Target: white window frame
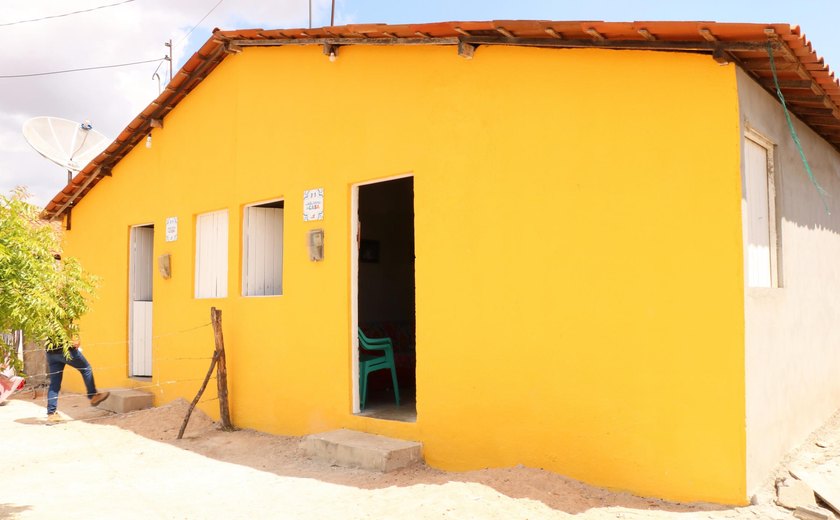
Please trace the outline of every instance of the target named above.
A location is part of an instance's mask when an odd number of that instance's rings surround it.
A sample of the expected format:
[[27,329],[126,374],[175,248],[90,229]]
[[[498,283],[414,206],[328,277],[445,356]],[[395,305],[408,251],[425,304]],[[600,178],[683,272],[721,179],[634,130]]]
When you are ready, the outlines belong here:
[[[781,288],[781,281],[779,265],[779,253],[778,224],[776,218],[776,175],[775,158],[777,145],[765,135],[748,125],[745,126],[744,138],[765,149],[767,160],[766,166],[769,244],[770,278],[770,286],[750,286],[748,280],[749,274],[746,269],[747,263],[746,255],[747,255],[748,238],[746,233],[748,214],[743,214],[744,223],[745,287],[758,289],[765,288]],[[742,175],[746,178],[746,173],[747,164],[745,151],[744,170]]]
[[228,239],[229,213],[227,209],[215,211],[196,215],[195,260],[195,299],[216,298],[227,298],[228,272]]
[[[265,297],[282,296],[283,290],[285,208],[284,199],[280,198],[246,205],[243,209],[242,224],[242,280],[241,293],[243,297]],[[254,229],[251,225],[252,214],[250,210],[255,208],[274,209],[280,210],[279,234],[274,236],[277,240],[269,242],[267,248],[265,237],[253,237]],[[279,257],[279,269],[275,263],[270,280],[266,280],[265,267],[270,260]],[[278,208],[263,207],[279,203],[283,203],[282,207]]]

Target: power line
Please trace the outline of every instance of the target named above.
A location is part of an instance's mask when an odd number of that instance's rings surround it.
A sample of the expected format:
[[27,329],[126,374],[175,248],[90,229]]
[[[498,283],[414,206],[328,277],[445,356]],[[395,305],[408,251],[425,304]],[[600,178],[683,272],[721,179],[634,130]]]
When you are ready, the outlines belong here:
[[125,0],[123,1],[106,5],[99,6],[87,9],[70,12],[62,14],[54,15],[31,19],[15,21],[15,22],[0,23],[0,27],[10,26],[15,25],[52,19],[64,17],[93,11],[125,4],[136,1],[134,0]]
[[216,8],[225,0],[219,0],[196,24],[191,28],[189,32],[178,41],[175,45],[179,45],[193,32]]
[[[220,0],[175,44],[172,44],[172,39],[170,38],[169,43],[164,45],[169,46],[169,53],[168,60],[170,63],[170,75],[169,80],[171,83],[172,77],[172,69],[174,57],[174,49],[187,39],[192,33],[209,15],[213,13],[216,9],[224,0]],[[165,56],[159,63],[152,75],[153,80],[157,75],[159,82],[159,91],[160,89],[160,76],[156,74],[160,67],[167,59]]]
[[152,75],[152,80],[157,76],[159,84],[159,91],[160,89],[160,77],[157,73],[161,65],[168,60],[170,63],[170,75],[169,80],[171,83],[172,77],[172,69],[174,57],[174,48],[186,40],[192,33],[224,0],[220,0],[175,44],[172,44],[172,39],[170,38],[169,43],[164,45],[169,46],[169,56],[161,59]]
[[157,58],[154,59],[125,63],[109,65],[88,67],[44,72],[21,74],[7,75],[0,75],[0,79],[22,78],[60,74],[84,71],[104,69],[123,67],[156,62],[161,60]]

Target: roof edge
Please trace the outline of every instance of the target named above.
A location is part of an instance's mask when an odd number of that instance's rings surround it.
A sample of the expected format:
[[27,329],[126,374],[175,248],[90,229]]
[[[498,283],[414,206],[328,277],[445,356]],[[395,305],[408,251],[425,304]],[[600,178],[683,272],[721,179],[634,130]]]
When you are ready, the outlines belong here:
[[52,221],[69,212],[103,177],[109,176],[115,165],[148,135],[155,121],[160,121],[229,55],[241,52],[246,46],[323,45],[327,54],[330,46],[355,45],[456,45],[460,55],[470,59],[478,46],[497,45],[561,48],[633,49],[706,53],[721,63],[736,63],[775,96],[775,84],[770,73],[770,52],[774,57],[781,89],[790,100],[790,110],[840,151],[840,86],[831,71],[816,54],[798,27],[785,24],[748,24],[688,21],[674,22],[659,21],[635,22],[501,20],[497,21],[455,21],[424,24],[357,24],[306,29],[282,29],[214,30],[212,35],[175,75],[159,96],[137,115],[109,146],[82,169],[44,208],[40,217]]

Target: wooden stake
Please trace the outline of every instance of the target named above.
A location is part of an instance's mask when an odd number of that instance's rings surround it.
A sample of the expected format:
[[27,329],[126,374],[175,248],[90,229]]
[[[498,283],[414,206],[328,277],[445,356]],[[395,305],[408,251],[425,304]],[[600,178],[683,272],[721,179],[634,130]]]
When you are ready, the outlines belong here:
[[193,410],[199,401],[205,390],[214,369],[217,368],[217,384],[220,407],[220,416],[223,430],[228,431],[234,430],[230,417],[228,401],[224,344],[221,323],[221,311],[213,307],[211,310],[211,320],[214,332],[215,348],[210,366],[203,382],[197,394],[191,403],[178,434],[177,439],[182,438]]
[[231,421],[229,409],[226,370],[226,360],[222,327],[222,311],[213,307],[211,310],[211,317],[215,338],[216,352],[218,356],[217,369],[217,381],[220,410],[220,417],[222,424],[222,429],[226,431],[233,431],[234,429]]
[[181,439],[182,438],[188,423],[189,419],[194,408],[198,402],[206,387],[209,380],[218,360],[219,351],[215,350],[211,363],[205,378],[197,394],[191,403],[178,434],[177,439]]

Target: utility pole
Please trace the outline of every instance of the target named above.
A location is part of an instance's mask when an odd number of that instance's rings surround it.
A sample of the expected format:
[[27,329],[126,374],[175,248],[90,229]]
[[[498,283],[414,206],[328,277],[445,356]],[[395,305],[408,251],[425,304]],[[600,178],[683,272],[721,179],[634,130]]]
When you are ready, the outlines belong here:
[[308,4],[309,8],[309,27],[311,30],[312,26],[312,0],[309,0]]
[[334,26],[335,3],[335,0],[332,0],[331,7],[331,13],[330,22],[330,26]]
[[169,62],[169,82],[171,82],[173,75],[173,47],[171,39],[163,45],[169,48],[167,52],[168,56],[167,59]]

